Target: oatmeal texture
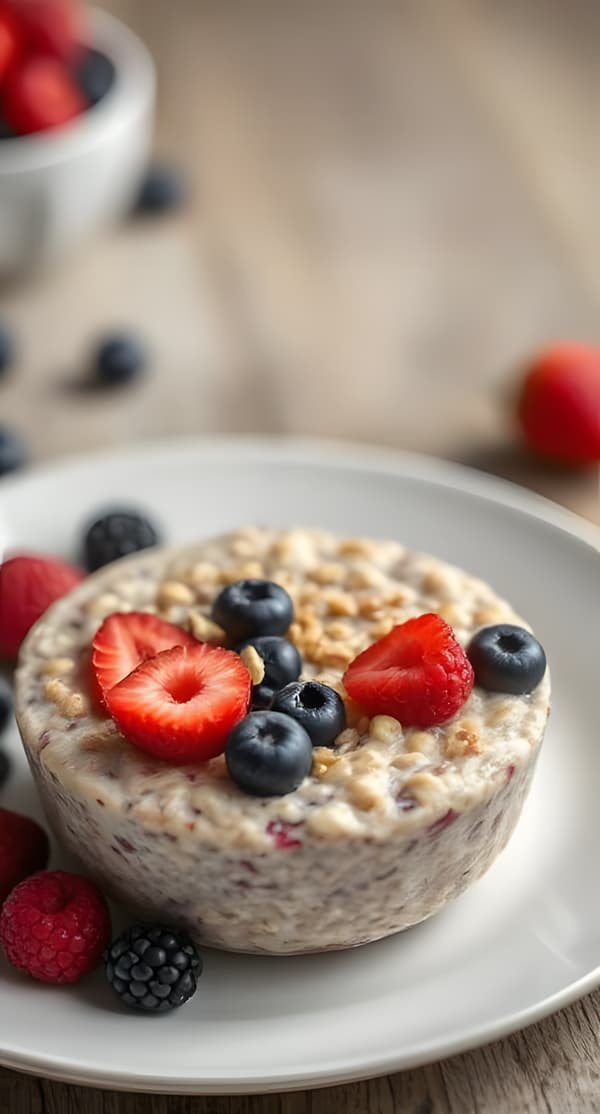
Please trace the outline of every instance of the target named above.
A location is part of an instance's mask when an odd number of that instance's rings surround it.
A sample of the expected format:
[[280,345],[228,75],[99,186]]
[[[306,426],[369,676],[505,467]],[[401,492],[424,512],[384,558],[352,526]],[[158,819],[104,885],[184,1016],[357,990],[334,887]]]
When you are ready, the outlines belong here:
[[[432,557],[407,551],[398,542],[338,538],[324,531],[247,529],[186,548],[149,550],[101,570],[52,607],[30,633],[22,649],[16,678],[18,719],[25,748],[49,818],[59,838],[103,887],[142,917],[166,918],[186,926],[199,942],[233,950],[280,954],[348,947],[394,933],[431,915],[482,875],[506,843],[516,823],[531,779],[549,711],[549,675],[530,696],[491,694],[476,687],[464,707],[449,723],[428,730],[404,728],[391,716],[366,717],[344,694],[341,677],[354,656],[401,621],[434,610],[450,623],[462,645],[484,624],[524,621],[483,582]],[[267,799],[247,796],[229,779],[222,756],[200,765],[170,766],[136,750],[97,707],[89,685],[91,640],[102,619],[114,611],[146,610],[187,628],[198,638],[223,645],[224,633],[210,618],[211,603],[223,586],[241,578],[259,576],[281,583],[294,599],[295,617],[289,634],[304,656],[303,676],[330,684],[346,699],[347,725],[333,748],[315,748],[312,773],[291,795]],[[245,663],[257,680],[263,662],[251,653]]]

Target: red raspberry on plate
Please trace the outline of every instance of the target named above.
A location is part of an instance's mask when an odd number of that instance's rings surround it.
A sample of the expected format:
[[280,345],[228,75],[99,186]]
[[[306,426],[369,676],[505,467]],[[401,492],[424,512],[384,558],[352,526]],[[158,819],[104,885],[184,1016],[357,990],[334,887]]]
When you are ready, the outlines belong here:
[[0,903],[4,900],[15,886],[29,875],[44,869],[49,858],[49,843],[46,833],[34,820],[6,809],[0,809]]
[[3,103],[4,115],[9,125],[17,134],[24,135],[47,130],[64,124],[82,113],[89,106],[64,63],[55,58],[35,56],[26,59],[9,73],[3,88],[4,96]]
[[40,981],[59,984],[75,982],[95,967],[109,941],[111,933],[110,915],[105,899],[92,883],[78,875],[61,871],[51,871],[33,875],[18,885],[3,905],[0,915],[0,941],[11,964]]
[[221,753],[233,728],[248,712],[251,693],[251,679],[248,670],[235,652],[196,641],[195,646],[178,646],[160,653],[143,663],[105,695],[107,706],[118,727],[129,741],[147,753],[173,763],[205,761]]
[[198,642],[192,635],[181,628],[150,613],[142,612],[116,612],[107,617],[97,631],[93,641],[92,654],[92,664],[98,686],[104,695],[143,662],[163,651],[178,646],[197,646]]
[[0,656],[15,658],[28,631],[54,601],[66,594],[83,579],[83,573],[70,565],[55,558],[32,554],[22,554],[11,557],[0,566]]
[[544,456],[568,463],[589,464],[600,461],[600,348],[579,343],[561,343],[547,348],[531,364],[521,390],[518,406],[519,421],[529,447]]
[[437,614],[429,613],[411,619],[397,626],[387,635],[365,650],[350,664],[343,678],[346,691],[369,715],[384,714],[395,718],[404,726],[428,727],[442,723],[457,713],[467,699],[473,687],[474,679],[472,667],[449,625]]

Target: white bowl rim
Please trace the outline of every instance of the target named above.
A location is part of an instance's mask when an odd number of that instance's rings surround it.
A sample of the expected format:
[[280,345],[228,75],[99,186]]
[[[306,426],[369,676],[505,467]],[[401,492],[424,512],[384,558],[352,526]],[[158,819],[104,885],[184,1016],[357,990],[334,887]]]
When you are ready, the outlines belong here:
[[112,87],[102,100],[65,126],[47,131],[0,141],[0,182],[28,171],[34,171],[68,161],[103,143],[108,134],[116,128],[126,127],[131,119],[144,110],[154,97],[156,82],[155,65],[149,50],[138,36],[126,25],[103,9],[91,8],[90,15],[92,45],[108,56],[115,66],[116,74]]

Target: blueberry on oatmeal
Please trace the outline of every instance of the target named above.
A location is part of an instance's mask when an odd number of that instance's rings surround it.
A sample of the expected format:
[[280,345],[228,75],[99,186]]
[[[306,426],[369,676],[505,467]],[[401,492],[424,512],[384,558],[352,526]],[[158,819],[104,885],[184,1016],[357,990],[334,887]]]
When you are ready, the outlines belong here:
[[274,635],[263,635],[248,639],[237,646],[238,653],[248,646],[253,646],[263,663],[265,672],[262,682],[253,688],[253,704],[258,707],[268,707],[275,693],[289,683],[299,678],[302,668],[302,658],[296,646],[288,639]]
[[488,691],[520,695],[532,692],[538,685],[545,674],[547,662],[545,651],[537,639],[527,629],[511,624],[499,624],[481,629],[471,640],[467,653],[475,674],[475,683]]
[[293,619],[293,603],[288,593],[279,585],[271,581],[259,579],[243,579],[229,585],[220,592],[213,604],[211,617],[213,621],[223,628],[232,641],[237,642],[248,640],[260,635],[282,635],[286,633]]
[[310,772],[312,765],[312,745],[309,735],[297,721],[277,712],[267,711],[250,713],[231,732],[225,750],[226,763],[231,778],[247,793],[254,796],[283,796],[295,790]]
[[296,681],[287,685],[277,693],[273,702],[273,710],[288,715],[297,721],[306,730],[314,746],[330,747],[346,726],[346,716],[344,704],[338,693],[329,686],[315,682]]

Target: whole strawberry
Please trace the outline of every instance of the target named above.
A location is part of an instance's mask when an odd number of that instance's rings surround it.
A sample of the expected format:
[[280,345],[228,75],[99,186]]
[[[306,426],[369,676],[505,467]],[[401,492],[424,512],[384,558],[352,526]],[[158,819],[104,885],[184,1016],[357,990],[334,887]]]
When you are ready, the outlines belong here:
[[534,361],[529,368],[522,387],[518,403],[518,418],[527,443],[534,451],[551,459],[573,464],[592,464],[600,461],[600,348],[580,343],[560,343],[547,348]]
[[49,855],[49,843],[45,832],[36,822],[29,818],[5,809],[0,809],[0,903],[5,899],[14,887],[29,875],[45,868]]
[[4,904],[0,916],[0,941],[12,965],[40,981],[57,984],[75,982],[95,967],[109,941],[111,932],[110,915],[105,899],[93,884],[79,875],[61,871],[36,873],[18,885]]
[[83,572],[56,558],[33,554],[22,554],[11,557],[0,566],[0,656],[16,658],[25,635],[51,603],[64,595],[83,579]]

